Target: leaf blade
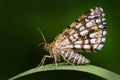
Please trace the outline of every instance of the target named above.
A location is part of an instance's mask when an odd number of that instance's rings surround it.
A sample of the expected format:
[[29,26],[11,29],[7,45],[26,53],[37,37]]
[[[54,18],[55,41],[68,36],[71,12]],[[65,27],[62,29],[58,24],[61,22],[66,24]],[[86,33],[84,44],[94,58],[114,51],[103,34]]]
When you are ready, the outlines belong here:
[[120,75],[117,74],[106,69],[96,66],[88,64],[89,65],[77,65],[73,66],[69,65],[65,65],[64,63],[58,63],[57,69],[56,66],[53,64],[44,65],[42,68],[35,68],[28,70],[13,77],[7,80],[14,80],[21,77],[32,74],[38,72],[46,71],[55,70],[69,70],[80,71],[90,73],[98,76],[108,80],[120,80]]

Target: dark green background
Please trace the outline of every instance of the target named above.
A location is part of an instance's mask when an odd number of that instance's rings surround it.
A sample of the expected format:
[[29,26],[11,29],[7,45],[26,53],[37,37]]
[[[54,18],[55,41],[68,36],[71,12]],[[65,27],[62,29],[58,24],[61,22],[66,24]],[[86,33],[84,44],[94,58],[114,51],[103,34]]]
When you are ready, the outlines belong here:
[[[120,4],[119,0],[10,0],[6,1],[6,0],[2,1],[2,0],[0,2],[0,80],[6,80],[11,77],[17,74],[32,68],[36,67],[39,63],[44,54],[48,54],[48,52],[44,51],[42,47],[38,47],[37,44],[43,41],[43,40],[37,29],[38,25],[46,37],[47,42],[51,42],[53,41],[55,36],[60,33],[63,29],[73,21],[76,19],[89,9],[94,7],[96,6],[100,6],[105,10],[107,21],[108,26],[107,27],[108,34],[107,36],[107,40],[103,49],[99,52],[91,54],[87,54],[87,57],[91,60],[91,64],[99,66],[120,74],[120,24],[119,26],[120,20]],[[92,80],[98,77],[86,73],[82,73],[73,71],[51,71],[49,72],[45,72],[33,74],[34,75],[24,77],[19,80],[48,80],[53,79],[51,80],[61,79],[65,80],[68,79],[77,79],[79,80],[85,77],[83,80],[87,79]],[[53,61],[48,59],[46,63],[50,63]]]

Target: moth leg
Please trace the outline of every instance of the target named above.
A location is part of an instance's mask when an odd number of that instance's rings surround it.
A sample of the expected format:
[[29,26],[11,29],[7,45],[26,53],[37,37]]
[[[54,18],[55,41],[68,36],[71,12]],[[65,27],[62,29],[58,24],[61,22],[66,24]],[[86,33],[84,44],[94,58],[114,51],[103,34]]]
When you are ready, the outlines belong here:
[[39,65],[36,67],[42,67],[44,65],[46,58],[53,58],[53,56],[48,55],[44,55],[44,56],[41,61]]
[[73,63],[68,61],[65,57],[66,56],[60,55],[63,57],[64,61],[68,62],[67,63],[71,65],[76,65],[74,64]]
[[57,59],[55,55],[54,56],[55,67],[57,68]]

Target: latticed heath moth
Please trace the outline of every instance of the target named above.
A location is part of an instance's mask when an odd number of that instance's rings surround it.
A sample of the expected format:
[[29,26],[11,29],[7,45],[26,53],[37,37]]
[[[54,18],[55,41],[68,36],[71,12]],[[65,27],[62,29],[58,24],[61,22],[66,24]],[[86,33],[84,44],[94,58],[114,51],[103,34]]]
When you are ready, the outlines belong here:
[[56,36],[54,41],[53,42],[49,44],[47,43],[43,34],[40,30],[39,28],[39,30],[44,40],[44,49],[48,51],[49,51],[50,54],[48,55],[44,55],[39,66],[42,66],[44,63],[46,58],[53,58],[56,66],[57,66],[57,62],[61,61],[61,59],[62,59],[69,64],[73,65],[86,64],[90,63],[90,61],[85,57],[79,53],[77,52],[96,52],[102,49],[106,40],[106,33],[107,35],[106,26],[106,21],[105,14],[102,8],[100,7],[97,7],[93,8],[88,11],[72,23],[65,29],[64,29],[62,33],[61,33],[57,36]]

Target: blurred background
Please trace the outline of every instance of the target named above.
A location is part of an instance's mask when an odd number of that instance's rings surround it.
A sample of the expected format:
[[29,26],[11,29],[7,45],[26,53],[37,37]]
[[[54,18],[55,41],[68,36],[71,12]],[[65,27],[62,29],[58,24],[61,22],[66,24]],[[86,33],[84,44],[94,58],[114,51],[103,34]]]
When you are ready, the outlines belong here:
[[[43,42],[43,40],[38,30],[37,31],[37,27],[40,27],[48,43],[52,42],[57,35],[70,24],[76,19],[86,12],[88,10],[96,6],[101,6],[104,10],[106,14],[107,24],[107,32],[108,30],[107,40],[103,49],[99,52],[91,54],[86,54],[86,56],[90,59],[92,63],[91,64],[105,68],[118,74],[120,74],[120,24],[119,26],[120,20],[120,15],[119,17],[120,11],[120,4],[119,0],[67,0],[1,0],[0,3],[0,80],[6,80],[11,77],[17,74],[25,71],[35,67],[39,64],[41,59],[45,54],[50,54],[44,50],[42,46],[38,46],[39,43]],[[99,80],[103,80],[102,79],[98,77],[91,74],[73,71],[51,71],[47,72],[44,72],[38,73],[23,77],[17,80],[56,80],[60,80],[73,79],[92,80],[94,79]],[[54,62],[50,59],[46,59],[46,64],[47,64]]]

